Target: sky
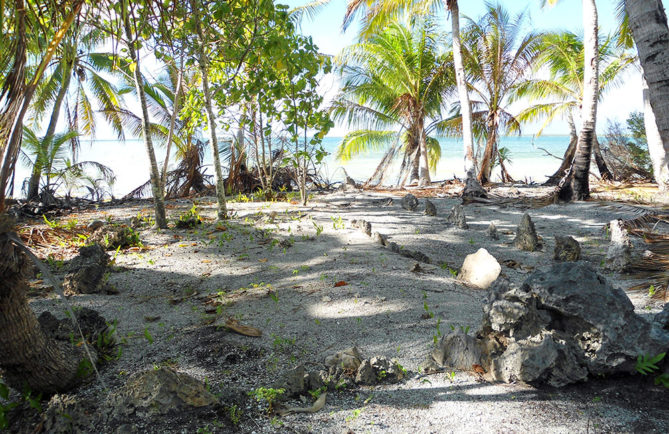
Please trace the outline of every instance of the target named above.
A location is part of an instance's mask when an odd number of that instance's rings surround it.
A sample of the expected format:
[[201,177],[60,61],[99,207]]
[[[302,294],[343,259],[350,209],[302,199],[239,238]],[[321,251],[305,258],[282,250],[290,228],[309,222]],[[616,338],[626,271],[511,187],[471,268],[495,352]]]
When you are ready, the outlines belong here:
[[[554,6],[541,7],[541,0],[500,0],[501,4],[512,14],[525,12],[527,16],[528,30],[545,31],[569,30],[578,33],[582,33],[582,0],[561,0]],[[345,12],[347,0],[333,0],[312,19],[304,18],[300,26],[300,32],[311,37],[322,53],[336,55],[346,46],[355,43],[359,25],[355,22],[344,33],[341,26]],[[609,90],[598,106],[598,132],[605,131],[608,119],[624,122],[630,112],[642,110],[641,74],[635,69],[630,68],[624,77],[620,87]],[[617,28],[616,9],[617,0],[597,0],[600,35],[614,34]],[[481,0],[459,0],[462,27],[466,24],[466,17],[476,19],[484,13],[486,3]],[[556,121],[545,130],[542,134],[567,135],[569,130],[565,121]],[[326,99],[331,98],[336,92],[339,80],[334,76],[324,78],[323,88],[326,93]],[[284,0],[276,2],[293,7],[307,4],[308,0]],[[346,132],[345,126],[338,125],[329,132],[329,136],[343,136]],[[524,126],[523,135],[532,135],[538,130],[539,124]],[[444,30],[450,30],[450,20],[442,16],[444,23]],[[669,0],[662,0],[666,8]]]

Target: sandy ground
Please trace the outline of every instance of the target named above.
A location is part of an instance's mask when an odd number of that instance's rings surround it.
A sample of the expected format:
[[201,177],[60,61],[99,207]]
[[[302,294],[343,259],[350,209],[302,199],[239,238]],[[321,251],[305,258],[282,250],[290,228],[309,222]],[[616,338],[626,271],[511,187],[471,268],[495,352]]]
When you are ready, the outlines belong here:
[[[324,409],[314,414],[267,416],[254,401],[245,401],[240,423],[233,427],[224,415],[172,416],[150,421],[128,421],[128,425],[103,427],[101,431],[176,432],[345,432],[669,432],[669,393],[645,378],[601,379],[561,389],[539,388],[518,384],[488,384],[465,372],[421,376],[418,372],[439,335],[454,327],[479,328],[485,291],[470,288],[453,278],[467,255],[483,247],[500,261],[515,261],[518,269],[502,265],[503,275],[520,284],[533,269],[553,263],[554,235],[571,235],[581,243],[583,259],[600,268],[608,243],[604,225],[612,219],[635,217],[637,211],[630,206],[598,202],[553,205],[536,209],[521,205],[469,205],[465,207],[469,230],[456,229],[445,220],[458,198],[434,197],[438,217],[423,215],[423,200],[415,213],[401,209],[399,195],[388,205],[389,194],[350,192],[316,196],[306,207],[285,203],[229,203],[234,218],[217,229],[213,199],[198,200],[198,207],[206,223],[193,230],[140,231],[145,250],[119,252],[110,281],[120,293],[116,295],[81,295],[70,298],[71,303],[96,309],[109,321],[117,321],[117,335],[125,341],[120,358],[102,367],[103,380],[113,390],[121,386],[129,374],[165,364],[204,380],[225,397],[241,396],[258,386],[271,386],[288,369],[304,363],[308,369],[320,367],[325,357],[356,344],[365,356],[381,355],[396,359],[411,375],[401,384],[358,388],[330,393]],[[432,260],[418,272],[411,271],[417,261],[395,254],[349,224],[352,219],[363,219],[403,248],[421,251]],[[128,223],[138,213],[150,215],[150,203],[94,209],[74,216],[80,225],[99,218]],[[530,214],[545,245],[540,252],[521,252],[512,245],[515,229],[524,211]],[[662,301],[650,299],[645,292],[629,293],[638,313],[650,317],[662,308]],[[262,338],[253,338],[234,334],[219,326],[229,317],[262,330]],[[74,397],[101,405],[107,394],[96,381],[75,393]],[[62,303],[52,294],[30,300],[36,313],[48,309],[62,317]],[[171,222],[192,206],[192,201],[170,201],[169,210]],[[624,289],[639,281],[602,271]],[[20,423],[21,431],[31,431],[39,418],[26,416]],[[501,239],[492,241],[485,232],[491,221],[497,226]],[[640,240],[634,240],[637,254],[644,250]],[[538,194],[535,189],[518,194]]]

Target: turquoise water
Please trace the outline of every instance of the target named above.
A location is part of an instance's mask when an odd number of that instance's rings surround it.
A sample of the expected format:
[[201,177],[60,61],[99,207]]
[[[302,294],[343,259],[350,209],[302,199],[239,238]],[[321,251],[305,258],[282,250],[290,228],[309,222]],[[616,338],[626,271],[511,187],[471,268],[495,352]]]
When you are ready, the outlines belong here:
[[[510,151],[510,162],[505,164],[513,179],[542,182],[559,167],[561,161],[548,155],[542,148],[554,155],[562,156],[567,148],[569,140],[569,136],[543,136],[538,138],[513,136],[501,138],[499,147],[507,147]],[[341,138],[331,138],[324,139],[324,148],[332,153],[325,160],[324,172],[337,180],[342,179],[339,167],[343,167],[356,181],[363,181],[372,175],[383,156],[384,152],[377,152],[356,156],[352,161],[344,163],[335,160],[334,155],[337,147],[341,142]],[[464,155],[462,141],[454,138],[440,138],[442,155],[435,172],[431,174],[433,180],[442,180],[464,176]],[[390,169],[394,174],[399,172],[399,161]],[[499,177],[499,170],[493,172],[493,181]],[[394,182],[396,177],[387,178]]]
[[[115,140],[98,140],[94,141],[82,141],[82,148],[79,161],[91,160],[100,162],[114,169],[117,179],[113,187],[115,196],[122,196],[148,180],[149,166],[146,151],[141,140],[129,140],[123,143]],[[517,180],[542,182],[559,167],[560,161],[547,155],[541,148],[545,149],[552,154],[561,156],[567,148],[569,138],[565,136],[543,136],[538,138],[526,137],[503,137],[500,142],[500,146],[510,148],[510,163],[506,164],[512,177]],[[334,158],[336,149],[341,141],[341,137],[326,137],[322,146],[331,153],[325,159],[321,171],[322,176],[331,181],[343,181],[344,175],[342,168],[353,178],[358,181],[365,181],[374,171],[383,156],[383,152],[378,152],[359,155],[349,162],[343,163]],[[431,174],[433,181],[463,176],[463,153],[461,140],[450,138],[441,138],[442,156],[435,173]],[[18,166],[15,187],[15,191],[19,191],[24,178],[29,176],[28,168]],[[156,151],[159,164],[164,160],[165,150],[158,147]],[[391,174],[398,172],[400,160],[390,167]],[[205,162],[211,161],[210,151],[206,150]],[[395,182],[397,176],[390,176],[387,180],[391,183]],[[207,174],[214,174],[210,165],[207,169]],[[497,172],[493,172],[493,181],[499,176]]]

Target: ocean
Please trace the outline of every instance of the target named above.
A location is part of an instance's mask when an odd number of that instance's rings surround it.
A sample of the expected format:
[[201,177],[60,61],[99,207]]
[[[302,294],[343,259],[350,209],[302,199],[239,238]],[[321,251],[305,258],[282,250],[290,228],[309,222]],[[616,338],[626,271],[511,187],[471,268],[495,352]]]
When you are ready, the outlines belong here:
[[[82,140],[82,147],[78,161],[97,161],[110,167],[116,173],[116,181],[113,187],[113,192],[116,197],[121,197],[148,180],[149,166],[147,153],[141,140],[129,140],[122,142],[115,140]],[[537,137],[512,136],[501,138],[499,146],[509,148],[509,161],[505,163],[510,174],[515,180],[542,182],[559,167],[561,161],[547,154],[543,149],[554,155],[562,156],[567,147],[569,140],[569,136],[545,136]],[[323,178],[332,182],[344,180],[344,169],[348,175],[357,181],[363,182],[373,174],[383,155],[383,151],[361,154],[350,161],[343,163],[335,158],[336,150],[341,142],[342,137],[325,137],[323,144],[324,149],[329,152],[321,167],[321,174]],[[442,154],[436,170],[431,176],[433,181],[450,179],[464,176],[463,164],[464,158],[462,141],[455,138],[439,138]],[[15,185],[15,194],[20,191],[23,180],[29,176],[29,169],[18,163]],[[387,178],[389,183],[395,183],[401,161],[397,161],[390,167],[391,175]],[[156,152],[159,165],[163,161],[166,149],[157,147]],[[499,180],[499,168],[493,172],[493,180]],[[206,151],[205,162],[211,162],[210,152]],[[213,170],[210,165],[206,172],[213,175]]]

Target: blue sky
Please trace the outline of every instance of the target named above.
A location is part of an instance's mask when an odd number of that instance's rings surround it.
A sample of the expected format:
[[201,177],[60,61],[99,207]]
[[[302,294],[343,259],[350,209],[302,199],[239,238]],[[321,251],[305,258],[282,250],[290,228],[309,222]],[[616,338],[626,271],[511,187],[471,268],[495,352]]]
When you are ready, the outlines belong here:
[[[541,31],[556,30],[568,30],[578,33],[582,33],[582,0],[562,0],[552,7],[548,6],[541,8],[541,0],[501,0],[500,2],[509,12],[516,14],[524,11],[528,16],[528,30],[533,29]],[[345,46],[355,42],[358,27],[355,23],[344,33],[341,26],[346,7],[347,0],[332,0],[313,20],[305,18],[300,26],[303,34],[312,36],[315,43],[323,53],[335,55]],[[608,92],[599,106],[598,131],[604,132],[607,119],[615,119],[624,122],[629,112],[642,109],[641,84],[640,74],[635,70],[630,70],[625,77],[621,86]],[[604,35],[615,32],[617,28],[615,8],[618,0],[601,0],[597,2],[600,30],[600,34]],[[481,0],[459,0],[461,15],[476,19],[484,13],[486,3]],[[543,134],[568,134],[566,123],[556,120]],[[338,83],[336,77],[330,77],[325,80],[325,87],[328,98],[335,93]],[[308,0],[283,0],[278,2],[293,7],[308,3]],[[331,131],[330,136],[339,136],[345,134],[346,130],[341,124]],[[523,131],[524,135],[531,135],[538,129],[538,125],[527,125]],[[444,30],[450,30],[450,22],[444,18]],[[668,0],[662,0],[666,7]],[[467,22],[461,18],[461,25]]]

